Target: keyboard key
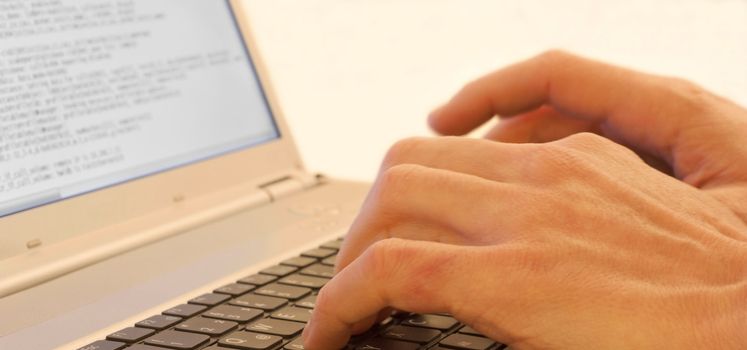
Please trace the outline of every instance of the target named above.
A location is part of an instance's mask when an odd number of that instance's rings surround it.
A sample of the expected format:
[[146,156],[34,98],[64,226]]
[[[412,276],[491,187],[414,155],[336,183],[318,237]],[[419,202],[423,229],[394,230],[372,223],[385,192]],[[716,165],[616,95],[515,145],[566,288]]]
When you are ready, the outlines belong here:
[[136,326],[139,327],[149,328],[153,329],[160,330],[167,328],[177,323],[182,320],[182,318],[173,316],[161,315],[155,315],[137,323]]
[[146,328],[132,327],[128,327],[111,334],[107,336],[107,340],[118,341],[120,342],[131,343],[137,342],[149,336],[155,332],[154,330]]
[[471,327],[470,326],[466,326],[462,328],[457,332],[470,335],[483,336],[483,335]]
[[312,310],[310,309],[294,307],[285,307],[271,314],[272,318],[306,323],[311,319]]
[[343,241],[341,240],[334,240],[330,241],[321,245],[320,248],[323,248],[337,250],[341,249],[341,248]]
[[441,336],[441,332],[433,329],[420,328],[403,326],[394,326],[382,333],[382,336],[386,338],[405,341],[414,342],[422,344],[428,343]]
[[275,336],[241,331],[243,332],[235,332],[219,340],[219,345],[240,349],[259,350],[270,349],[278,345],[282,340],[282,338]]
[[293,300],[299,299],[309,294],[311,290],[307,288],[284,285],[275,283],[260,287],[253,293],[268,296],[278,297]]
[[260,271],[261,274],[271,275],[281,277],[288,275],[298,270],[298,268],[290,266],[279,265],[275,265],[277,266],[270,267]]
[[274,310],[286,304],[287,304],[287,300],[273,297],[256,295],[252,294],[248,294],[233,300],[229,302],[229,304],[239,306],[249,307],[269,311]]
[[145,340],[146,344],[165,347],[182,350],[190,349],[194,349],[208,341],[210,337],[206,335],[175,331],[171,330],[167,330],[157,334]]
[[[231,350],[228,348],[222,347],[216,344],[213,345],[203,349],[201,350]],[[126,349],[129,350],[131,349]]]
[[221,287],[213,291],[216,293],[226,294],[230,295],[234,297],[240,296],[247,293],[255,288],[255,286],[251,285],[237,283],[233,283]]
[[223,294],[208,293],[192,299],[188,302],[191,304],[194,304],[210,306],[214,306],[222,303],[231,298],[230,296]]
[[226,320],[244,323],[255,319],[264,313],[260,310],[244,307],[225,305],[220,305],[204,313],[203,316],[211,318]]
[[281,265],[286,265],[301,268],[306,267],[317,262],[318,260],[314,258],[306,257],[295,257],[293,258],[287,259],[282,262],[281,261]]
[[407,318],[403,323],[403,325],[426,328],[431,328],[441,330],[447,330],[453,327],[458,324],[457,320],[453,318],[448,316],[432,315],[414,315]]
[[364,341],[358,344],[356,348],[358,350],[416,350],[420,347],[418,344],[393,340],[384,338],[377,337],[372,339]]
[[491,340],[486,338],[473,336],[462,334],[457,333],[449,336],[440,342],[440,345],[451,348],[457,349],[480,350],[486,350],[492,347],[496,343]]
[[322,288],[330,279],[294,274],[283,278],[278,282],[282,284],[318,289]]
[[322,264],[335,267],[334,266],[336,265],[337,255],[330,257],[323,260],[322,259]]
[[284,350],[303,350],[305,349],[303,343],[303,338],[300,337],[285,345]]
[[334,277],[334,266],[332,266],[321,264],[314,264],[300,271],[300,274],[310,276],[326,278],[330,278]]
[[249,284],[257,286],[265,285],[266,284],[275,281],[277,277],[269,275],[255,274],[256,275],[251,275],[243,278],[238,281],[240,283]]
[[307,251],[301,254],[303,256],[315,258],[320,259],[324,259],[336,254],[337,252],[336,250],[324,248],[316,248]]
[[197,317],[178,324],[175,329],[182,331],[205,334],[212,336],[218,336],[226,333],[236,328],[238,324],[236,322],[217,319],[213,319],[200,317]]
[[295,301],[295,306],[300,307],[311,309],[314,309],[317,297],[317,295],[310,295],[296,302]]
[[183,304],[171,308],[163,312],[164,316],[165,315],[184,317],[191,317],[205,310],[207,307],[202,305],[188,304]]
[[105,340],[100,340],[93,343],[87,345],[77,349],[80,350],[119,350],[124,348],[127,344],[124,343]]
[[135,344],[125,349],[128,350],[164,350],[167,348],[153,346],[144,344]]
[[302,323],[280,320],[272,319],[262,319],[247,325],[246,330],[249,331],[270,334],[285,337],[291,337],[296,335],[302,331],[305,325]]

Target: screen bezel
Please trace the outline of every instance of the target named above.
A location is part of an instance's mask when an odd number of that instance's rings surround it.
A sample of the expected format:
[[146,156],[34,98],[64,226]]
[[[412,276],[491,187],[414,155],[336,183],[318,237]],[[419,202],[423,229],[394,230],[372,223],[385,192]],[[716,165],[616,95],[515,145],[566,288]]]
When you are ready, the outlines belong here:
[[267,71],[256,46],[244,7],[239,0],[226,0],[233,14],[273,116],[280,137],[266,143],[131,181],[0,218],[0,243],[14,245],[17,250],[31,240],[58,241],[103,229],[132,220],[145,215],[177,205],[174,198],[185,199],[199,197],[254,182],[261,183],[271,174],[280,174],[303,169],[303,165],[274,92],[269,84]]

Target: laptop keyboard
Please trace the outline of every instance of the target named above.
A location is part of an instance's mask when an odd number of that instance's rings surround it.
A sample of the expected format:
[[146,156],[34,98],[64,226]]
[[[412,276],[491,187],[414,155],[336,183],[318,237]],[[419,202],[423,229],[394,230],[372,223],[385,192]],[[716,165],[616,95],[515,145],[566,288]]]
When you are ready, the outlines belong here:
[[[335,259],[342,241],[338,239],[326,243],[279,264],[262,270],[257,274],[251,275],[175,306],[107,336],[106,340],[100,340],[83,347],[78,350],[232,350],[304,350],[303,342],[300,335],[314,308],[318,291],[334,274]],[[503,345],[491,340],[446,314],[420,314],[400,313],[394,315],[366,333],[352,337],[345,350],[414,350],[424,349],[510,350]]]

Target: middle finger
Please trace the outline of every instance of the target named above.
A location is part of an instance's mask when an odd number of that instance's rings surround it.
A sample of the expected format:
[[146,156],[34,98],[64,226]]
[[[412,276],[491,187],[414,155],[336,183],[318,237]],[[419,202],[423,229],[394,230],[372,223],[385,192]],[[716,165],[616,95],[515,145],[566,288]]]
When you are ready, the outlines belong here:
[[515,186],[469,174],[411,164],[404,164],[389,168],[379,177],[367,199],[361,214],[352,225],[338,256],[338,271],[358,256],[369,246],[377,241],[391,237],[442,242],[456,244],[481,245],[504,241],[510,239],[510,232],[485,232],[484,222],[474,219],[493,217],[510,209],[511,203],[504,199],[519,195]]
[[525,145],[503,143],[480,139],[475,139],[460,137],[439,137],[437,138],[409,138],[398,142],[390,149],[383,162],[380,171],[380,175],[395,166],[405,164],[414,164],[437,169],[441,169],[480,177],[489,180],[509,182],[520,177],[519,169],[513,164],[524,159],[535,145]]

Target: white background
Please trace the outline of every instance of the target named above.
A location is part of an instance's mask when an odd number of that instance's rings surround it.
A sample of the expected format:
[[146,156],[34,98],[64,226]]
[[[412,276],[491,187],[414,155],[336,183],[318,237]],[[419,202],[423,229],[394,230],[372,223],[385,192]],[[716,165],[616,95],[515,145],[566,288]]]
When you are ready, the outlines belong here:
[[372,179],[380,158],[392,142],[406,136],[429,134],[423,119],[431,109],[449,97],[465,82],[493,69],[551,48],[562,48],[640,69],[690,78],[722,94],[747,104],[747,0],[350,0],[247,0],[261,50],[269,66],[273,81],[308,166],[312,169],[358,179]]
[[424,120],[429,111],[446,100],[466,82],[494,69],[552,48],[560,48],[645,71],[685,77],[747,106],[747,0],[566,0],[562,1],[442,0],[244,0],[273,83],[306,163],[310,169],[348,178],[371,180],[386,149],[397,139],[414,135],[430,135]]

